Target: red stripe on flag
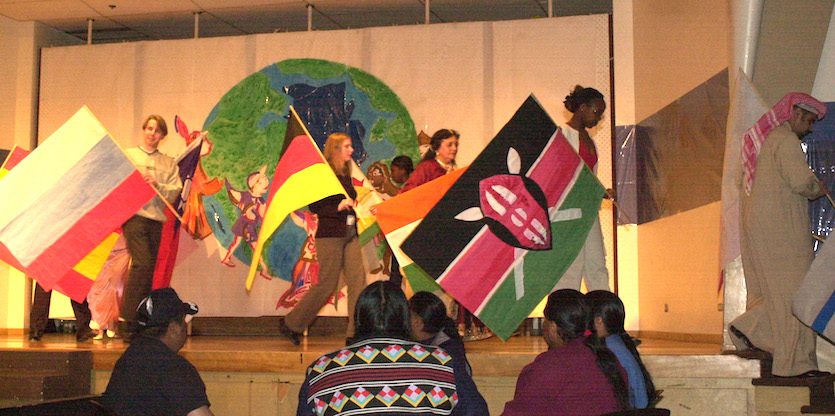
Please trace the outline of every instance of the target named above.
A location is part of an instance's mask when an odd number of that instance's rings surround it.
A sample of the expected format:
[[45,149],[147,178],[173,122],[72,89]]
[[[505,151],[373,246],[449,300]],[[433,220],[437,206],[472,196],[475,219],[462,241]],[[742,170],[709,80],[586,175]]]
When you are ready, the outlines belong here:
[[70,272],[58,281],[53,288],[63,294],[80,303],[84,302],[93,284],[93,280],[79,273],[74,270],[70,270]]
[[319,150],[308,136],[304,135],[300,135],[293,139],[285,154],[294,156],[292,158],[282,157],[277,166],[273,177],[268,199],[269,202],[277,190],[293,175],[309,167],[318,163],[326,163],[320,154]]
[[[476,311],[483,301],[487,297],[497,284],[501,282],[514,258],[514,248],[506,244],[497,237],[485,226],[481,235],[476,237],[468,248],[455,261],[447,270],[446,275],[442,280],[444,289],[469,310]],[[478,282],[476,283],[466,277],[478,276]]]
[[170,209],[165,209],[166,221],[162,229],[160,245],[153,277],[152,289],[157,289],[169,287],[178,252],[179,242],[180,224]]
[[7,170],[11,170],[13,168],[18,164],[27,156],[31,153],[31,152],[16,146],[15,146],[10,153],[7,158],[2,167]]
[[541,155],[537,163],[530,171],[528,177],[536,182],[541,188],[546,196],[550,208],[561,202],[568,187],[573,185],[573,180],[577,173],[577,166],[583,162],[560,131]]
[[138,171],[134,171],[120,185],[115,188],[95,207],[84,215],[49,247],[44,250],[31,264],[30,271],[32,276],[45,288],[50,288],[65,275],[82,259],[117,228],[133,215],[157,193],[145,183]]

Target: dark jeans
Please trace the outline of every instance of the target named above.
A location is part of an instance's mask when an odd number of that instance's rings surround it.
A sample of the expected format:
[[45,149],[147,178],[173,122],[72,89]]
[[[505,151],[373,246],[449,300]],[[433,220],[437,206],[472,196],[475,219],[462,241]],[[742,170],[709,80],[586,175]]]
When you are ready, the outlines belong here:
[[160,244],[161,234],[163,224],[164,223],[135,215],[123,224],[122,229],[128,251],[131,257],[131,263],[129,274],[124,293],[123,302],[120,312],[122,318],[130,322],[135,320],[136,310],[141,300],[148,296],[152,289],[154,271]]
[[[49,311],[51,300],[51,293],[44,290],[40,285],[36,283],[30,315],[30,333],[39,332],[44,333],[49,319]],[[73,300],[71,302],[76,321],[77,328],[88,328],[91,320],[91,313],[86,298],[82,304]]]

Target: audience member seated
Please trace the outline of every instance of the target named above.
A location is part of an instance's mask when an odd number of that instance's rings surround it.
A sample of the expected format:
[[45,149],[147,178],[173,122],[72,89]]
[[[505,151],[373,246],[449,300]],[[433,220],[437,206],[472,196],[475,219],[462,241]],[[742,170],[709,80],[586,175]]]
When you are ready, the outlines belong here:
[[630,405],[635,408],[646,409],[656,394],[653,382],[643,363],[632,339],[624,330],[625,312],[624,305],[617,295],[611,292],[602,290],[587,292],[585,299],[589,308],[591,321],[590,326],[593,333],[599,338],[604,339],[607,347],[614,353],[622,367],[626,370],[628,378]]
[[388,415],[486,415],[486,407],[483,411],[472,403],[478,391],[467,391],[461,374],[454,370],[453,359],[443,348],[424,345],[410,341],[409,306],[404,294],[395,284],[387,281],[378,281],[371,284],[360,293],[355,310],[355,343],[344,348],[324,355],[316,360],[307,370],[307,376],[300,389],[297,415],[383,414]]
[[629,408],[628,393],[625,373],[613,353],[606,348],[601,341],[587,332],[588,312],[581,293],[572,289],[562,289],[550,294],[544,311],[543,336],[550,349],[540,355],[520,373],[513,400],[505,404],[504,416],[585,415],[599,415]]
[[[412,339],[426,345],[440,346],[452,356],[454,369],[460,380],[467,383],[467,389],[473,392],[474,405],[477,414],[484,414],[488,412],[486,402],[478,391],[472,378],[472,370],[466,356],[464,343],[457,329],[456,323],[448,316],[446,307],[442,300],[433,293],[422,291],[414,294],[409,300],[411,316],[410,320]],[[462,376],[466,372],[466,378]]]
[[99,401],[102,405],[120,415],[157,415],[212,416],[205,386],[195,367],[177,353],[185,344],[187,336],[187,320],[198,311],[196,304],[183,302],[171,287],[152,291],[149,296],[141,301],[136,312],[136,331],[135,339],[116,363],[106,390]]
[[443,347],[454,359],[465,364],[469,374],[473,373],[466,358],[465,346],[457,328],[456,323],[448,316],[446,306],[440,298],[433,293],[422,291],[414,294],[409,300],[411,318],[410,322],[412,339],[424,344]]

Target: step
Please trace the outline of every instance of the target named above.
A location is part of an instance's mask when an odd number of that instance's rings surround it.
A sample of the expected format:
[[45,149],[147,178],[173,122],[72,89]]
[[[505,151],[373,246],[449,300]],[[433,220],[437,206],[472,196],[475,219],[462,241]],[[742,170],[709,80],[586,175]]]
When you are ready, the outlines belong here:
[[92,354],[90,351],[34,351],[0,350],[0,399],[25,400],[48,400],[89,395],[91,388]]

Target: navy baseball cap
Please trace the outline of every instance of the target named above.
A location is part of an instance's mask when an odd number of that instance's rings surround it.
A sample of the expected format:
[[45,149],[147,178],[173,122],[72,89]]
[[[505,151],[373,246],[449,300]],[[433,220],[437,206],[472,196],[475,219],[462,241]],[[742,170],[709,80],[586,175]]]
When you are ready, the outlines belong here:
[[196,304],[192,302],[183,302],[175,291],[171,287],[153,290],[148,296],[140,302],[136,312],[136,323],[139,329],[155,327],[167,325],[180,316],[187,315],[193,315],[198,312],[198,308]]

